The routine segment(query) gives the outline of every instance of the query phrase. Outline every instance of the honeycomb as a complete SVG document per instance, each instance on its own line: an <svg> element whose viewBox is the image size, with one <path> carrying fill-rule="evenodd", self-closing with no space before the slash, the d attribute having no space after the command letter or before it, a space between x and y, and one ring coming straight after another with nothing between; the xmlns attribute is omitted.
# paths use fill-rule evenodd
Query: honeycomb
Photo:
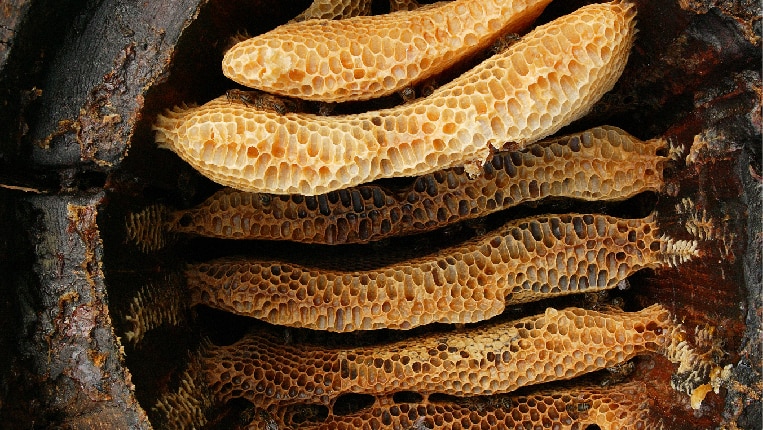
<svg viewBox="0 0 763 430"><path fill-rule="evenodd" d="M172 273L164 276L160 281L146 283L135 295L130 302L127 310L122 314L121 318L129 328L124 334L126 341L135 345L142 341L145 335L158 327L166 325L177 326L187 322L186 317L190 302L189 297L180 285L183 281L177 273Z"/></svg>
<svg viewBox="0 0 763 430"><path fill-rule="evenodd" d="M390 0L390 11L410 11L416 9L420 7L425 8L432 7L436 7L436 3L432 5L421 5L415 0Z"/></svg>
<svg viewBox="0 0 763 430"><path fill-rule="evenodd" d="M478 167L488 159L492 148L508 146L518 149L545 137L585 114L596 100L612 87L624 68L635 33L634 24L635 11L632 5L616 2L590 5L537 28L513 45L420 100L393 108L356 114L330 117L293 113L281 115L230 101L224 96L194 108L179 108L159 116L154 126L158 146L172 150L201 173L217 183L245 191L285 194L317 195L386 177L415 176L465 164L468 173L477 173Z"/></svg>
<svg viewBox="0 0 763 430"><path fill-rule="evenodd" d="M648 352L665 352L674 342L680 329L668 311L659 305L654 305L637 312L610 311L599 312L575 308L560 310L549 308L542 314L510 322L444 333L429 334L395 343L353 348L284 344L269 333L252 333L233 344L225 346L207 345L200 353L201 376L217 404L241 397L261 408L299 403L303 404L318 403L329 405L341 394L354 393L382 396L401 391L412 391L425 395L431 393L467 396L507 393L521 387L549 381L563 380L624 362L637 355Z"/></svg>
<svg viewBox="0 0 763 430"><path fill-rule="evenodd" d="M551 0L456 0L435 6L377 16L359 16L345 20L327 21L305 21L283 25L269 32L238 43L225 53L222 65L224 75L242 85L275 94L309 100L336 102L371 99L386 95L439 73L459 61L484 49L500 34L524 31L539 15ZM334 18L337 4L329 3L332 10L325 16ZM391 3L394 7L408 7Z"/></svg>
<svg viewBox="0 0 763 430"><path fill-rule="evenodd" d="M154 408L163 418L163 428L176 429L198 428L207 423L206 414L213 406L213 399L203 381L197 378L201 369L201 363L198 356L191 356L186 367L181 376L181 383L175 392L166 393L156 404Z"/></svg>
<svg viewBox="0 0 763 430"><path fill-rule="evenodd" d="M657 154L666 147L664 140L659 139L643 142L617 128L605 126L570 135L544 140L519 151L495 153L476 178L471 178L460 168L448 169L421 176L409 187L395 192L372 183L313 197L298 195L279 196L223 189L195 208L175 211L158 221L149 215L158 211L150 208L146 221L157 228L172 234L184 234L231 239L289 240L304 243L337 244L366 243L392 237L431 231L459 221L481 217L523 203L551 197L566 197L587 200L621 200L646 191L659 191L663 185L662 173L666 158ZM164 237L135 232L127 235L146 249L160 249L166 241ZM149 230L139 227L138 216L130 215L128 232Z"/></svg>
<svg viewBox="0 0 763 430"><path fill-rule="evenodd" d="M155 204L147 207L141 211L136 213L130 213L126 219L125 226L126 239L138 245L144 253L158 250L164 248L167 243L172 241L173 232L172 234L166 226L169 221L168 219L171 215L170 209L163 205L159 204Z"/></svg>
<svg viewBox="0 0 763 430"><path fill-rule="evenodd" d="M370 15L371 9L371 0L314 0L308 8L293 19L292 22L304 21L314 19L344 19L356 16L361 16Z"/></svg>
<svg viewBox="0 0 763 430"><path fill-rule="evenodd" d="M286 408L279 410L277 415L259 415L257 421L250 424L247 428L252 429L267 428L267 422L274 422L281 428L352 430L364 428L426 429L526 429L542 427L561 430L584 429L589 425L595 425L604 430L656 430L663 427L648 416L653 405L647 394L645 384L636 382L623 384L615 387L586 386L553 390L542 390L525 395L498 395L487 398L478 398L432 401L425 399L415 402L397 402L388 398L380 398L369 408L350 414L342 415L330 414L321 422L302 421Z"/></svg>
<svg viewBox="0 0 763 430"><path fill-rule="evenodd" d="M372 0L314 0L308 8L289 22L296 22L314 19L345 19L357 16L363 16L370 15ZM390 11L413 10L419 7L418 2L414 0L390 0Z"/></svg>
<svg viewBox="0 0 763 430"><path fill-rule="evenodd" d="M562 295L611 289L640 269L672 266L687 260L696 254L696 242L674 240L661 234L653 216L642 219L622 219L601 215L561 215L514 220L491 232L428 256L389 263L387 254L377 254L369 261L360 261L365 269L355 271L309 267L278 261L259 261L249 258L227 258L189 265L185 273L192 303L258 318L273 324L340 332L386 328L407 329L434 322L467 323L482 321L501 313L507 304L518 304Z"/></svg>

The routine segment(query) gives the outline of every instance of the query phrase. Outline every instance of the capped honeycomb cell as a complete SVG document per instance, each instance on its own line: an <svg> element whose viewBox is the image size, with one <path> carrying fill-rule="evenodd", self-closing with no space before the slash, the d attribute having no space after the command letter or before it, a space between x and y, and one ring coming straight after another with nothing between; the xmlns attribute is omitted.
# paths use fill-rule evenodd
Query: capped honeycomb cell
<svg viewBox="0 0 763 430"><path fill-rule="evenodd" d="M191 302L264 320L273 324L341 332L387 328L406 329L435 322L450 323L468 323L482 321L501 313L507 304L518 304L557 296L610 289L640 269L674 266L696 255L696 242L677 241L661 234L653 216L642 219L622 219L601 215L558 215L510 221L496 230L425 257L390 262L385 254L358 262L369 269L352 271L304 266L281 261L258 260L245 257L220 259L209 262L188 265L185 274Z"/></svg>
<svg viewBox="0 0 763 430"><path fill-rule="evenodd" d="M159 116L154 126L158 146L171 149L201 173L214 181L243 191L314 196L386 177L416 176L451 167L464 166L471 175L488 159L492 150L508 145L513 149L521 148L553 133L586 113L597 99L612 87L625 66L635 32L634 25L635 9L629 4L616 2L590 5L534 30L501 53L497 54L425 98L394 108L351 115L327 117L295 113L279 114L258 109L220 97L200 107L176 109Z"/></svg>
<svg viewBox="0 0 763 430"><path fill-rule="evenodd" d="M457 62L483 49L502 34L524 31L540 14L551 0L456 0L409 11L410 3L391 1L392 9L404 9L387 15L359 16L341 20L303 20L307 17L334 18L357 12L362 8L370 9L370 1L353 2L332 0L316 2L293 22L253 38L239 42L226 52L222 65L224 75L242 85L275 94L310 100L333 102L371 99L389 94L441 72Z"/></svg>

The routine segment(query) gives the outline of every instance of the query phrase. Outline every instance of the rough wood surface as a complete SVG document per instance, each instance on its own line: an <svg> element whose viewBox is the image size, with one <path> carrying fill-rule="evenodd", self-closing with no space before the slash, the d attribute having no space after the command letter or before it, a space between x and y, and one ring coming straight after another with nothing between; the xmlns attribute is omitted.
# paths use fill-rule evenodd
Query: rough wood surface
<svg viewBox="0 0 763 430"><path fill-rule="evenodd" d="M36 224L27 226L26 239L36 252L36 258L29 268L38 277L18 276L17 281L28 282L26 291L20 291L17 304L22 309L18 318L24 323L5 327L17 327L18 345L27 365L10 360L17 373L1 382L11 385L14 396L9 398L3 421L22 425L26 419L44 426L54 424L67 428L113 428L150 429L145 413L134 400L128 371L123 365L120 348L113 330L107 304L107 295L100 263L103 253L97 222L97 205L102 204L103 191L65 199L55 196L28 197L16 206L16 217L29 217L36 220ZM28 402L24 411L24 403L13 403L16 394ZM28 398L29 393L36 393L34 398ZM56 414L60 418L51 420Z"/></svg>
<svg viewBox="0 0 763 430"><path fill-rule="evenodd" d="M108 172L124 157L143 104L145 91L166 72L171 55L183 28L189 24L197 12L199 1L151 2L147 5L120 1L90 2L9 1L0 6L0 123L0 205L7 221L0 230L0 269L13 275L1 277L0 290L5 298L0 345L19 345L19 349L3 348L0 377L0 418L21 428L60 426L64 428L150 428L144 412L134 399L133 388L110 319L101 269L102 250L96 218L98 205L103 203L104 175L93 171ZM41 192L50 195L34 197Z"/></svg>

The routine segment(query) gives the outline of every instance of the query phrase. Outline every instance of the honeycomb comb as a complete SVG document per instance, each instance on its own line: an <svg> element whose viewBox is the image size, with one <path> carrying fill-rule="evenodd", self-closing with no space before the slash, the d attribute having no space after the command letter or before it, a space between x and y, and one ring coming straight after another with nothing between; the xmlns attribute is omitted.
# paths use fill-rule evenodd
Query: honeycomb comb
<svg viewBox="0 0 763 430"><path fill-rule="evenodd" d="M448 429L479 430L497 428L513 429L550 428L560 430L584 429L589 425L596 425L603 430L658 430L663 426L651 418L652 405L647 393L645 384L636 382L609 387L585 386L553 390L544 390L525 395L499 395L487 397L433 401L427 399L417 402L395 402L386 396L378 400L370 407L348 415L329 414L327 418L319 422L299 422L291 408L282 408L272 415L260 414L257 421L277 422L280 429L297 428L304 430L333 429L342 430L382 428L403 429ZM268 428L262 423L253 422L248 428Z"/></svg>
<svg viewBox="0 0 763 430"><path fill-rule="evenodd" d="M599 312L573 308L563 310L547 309L545 313L512 322L453 332L429 334L395 343L353 348L339 349L323 346L285 345L269 334L251 334L229 346L207 345L200 354L201 372L217 402L225 402L235 398L243 398L262 408L293 403L318 403L329 404L343 393L358 393L379 396L401 391L413 391L421 394L438 393L460 396L486 395L510 392L520 387L551 381L564 380L621 363L645 352L663 352L673 341L673 335L678 328L668 311L658 304L637 312L608 311Z"/></svg>
<svg viewBox="0 0 763 430"><path fill-rule="evenodd" d="M156 229L162 230L169 235L186 234L227 239L287 240L303 243L332 244L366 243L392 237L431 231L459 221L481 217L519 204L551 197L615 201L625 199L645 191L661 191L663 184L662 173L666 158L657 154L666 147L664 139L657 139L643 142L617 128L605 126L566 136L549 139L531 145L520 151L496 153L475 178L471 178L460 168L448 169L421 176L410 187L394 192L377 185L362 185L313 197L297 195L280 196L223 189L195 208L174 211L160 220L151 208L146 221L158 227L154 229L142 228L146 233L132 233L131 238L148 240L147 249L157 249L167 241L157 237ZM132 216L130 231L137 231L137 216Z"/></svg>
<svg viewBox="0 0 763 430"><path fill-rule="evenodd" d="M330 117L291 113L282 115L231 102L224 96L196 108L177 109L159 116L154 126L158 146L171 149L201 173L216 182L245 191L285 194L317 195L386 177L414 176L462 165L473 175L488 158L492 148L501 148L508 142L511 149L518 149L549 135L586 113L597 99L612 87L624 68L633 39L635 10L631 4L616 2L590 5L535 29L518 42L423 99L394 108L360 114Z"/></svg>
<svg viewBox="0 0 763 430"><path fill-rule="evenodd" d="M661 234L653 217L629 220L600 215L558 215L511 221L496 230L428 256L391 262L386 255L374 254L372 258L354 261L361 269L356 270L310 267L278 261L259 261L248 258L227 258L189 265L185 273L191 302L264 320L272 324L340 332L386 328L407 329L434 322L467 323L482 321L501 313L507 304L518 304L562 295L610 289L640 269L672 266L689 259L696 254L696 242L676 241Z"/></svg>
<svg viewBox="0 0 763 430"><path fill-rule="evenodd" d="M377 423L386 426L405 418L399 411L407 410L407 419L424 423L429 419L465 428L502 422L549 424L549 420L563 419L558 428L580 428L575 422L600 425L602 429L661 428L661 421L646 426L649 405L642 387L632 383L608 388L588 388L560 389L523 396L502 395L518 388L545 382L565 380L623 363L637 355L655 351L679 366L673 378L681 379L680 390L692 396L708 382L715 384L720 372L709 351L699 353L687 343L685 330L663 306L657 304L636 312L625 312L615 309L600 312L576 308L560 310L549 308L542 314L487 326L417 336L402 341L372 346L340 348L321 345L299 345L267 333L251 333L229 346L216 346L206 341L198 353L193 355L176 391L163 394L153 409L175 428L202 427L213 405L239 398L249 401L259 412L249 428L268 428L293 419L300 407L321 404L333 409L339 396L350 393L373 395L377 400L371 407L343 417L330 416L317 427L342 428L349 424ZM413 393L421 398L421 402L390 404L390 397L402 391ZM438 406L429 401L433 393L464 397ZM459 423L450 415L463 417Z"/></svg>
<svg viewBox="0 0 763 430"><path fill-rule="evenodd" d="M383 15L361 16L340 20L311 20L287 24L261 35L240 42L227 51L222 62L224 75L242 85L275 94L316 101L335 102L372 99L389 94L439 73L461 60L485 48L501 34L523 32L540 14L551 0L456 0L432 6ZM321 16L336 17L340 1L327 2L331 9Z"/></svg>

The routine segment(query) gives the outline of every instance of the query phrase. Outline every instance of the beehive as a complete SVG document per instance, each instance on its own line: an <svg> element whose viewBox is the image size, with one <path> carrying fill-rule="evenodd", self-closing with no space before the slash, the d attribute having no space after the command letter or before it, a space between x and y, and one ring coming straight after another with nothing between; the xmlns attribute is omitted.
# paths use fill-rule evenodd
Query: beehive
<svg viewBox="0 0 763 430"><path fill-rule="evenodd" d="M393 341L388 332L351 336L330 336L299 329L283 330L198 306L180 326L156 326L139 344L125 343L125 327L119 317L131 306L135 292L148 283L157 289L166 285L166 273L182 263L243 254L289 259L337 248L289 244L198 239L167 243L160 252L147 254L126 239L123 228L127 215L156 204L183 209L199 204L218 189L169 152L156 150L149 130L157 114L166 107L192 101L204 102L232 88L219 69L227 39L244 29L254 35L294 18L309 2L267 0L215 2L188 0L119 5L118 21L114 21L115 1L91 2L55 14L30 2L11 0L0 16L0 86L4 95L0 136L0 227L1 304L0 421L22 428L91 428L106 423L117 428L164 428L151 407L162 394L175 390L199 334L210 335L219 346L235 342L246 327L269 330L287 344L344 347L353 339L364 345ZM634 1L639 11L639 36L622 79L582 122L572 124L567 133L602 124L616 125L643 139L662 137L670 146L660 196L649 193L618 203L541 201L416 238L391 239L369 246L350 246L349 257L366 248L385 253L395 248L438 249L439 241L453 243L508 220L547 213L593 212L637 219L657 207L659 227L673 237L698 241L698 257L671 270L643 271L630 278L631 289L541 303L508 309L503 318L514 319L539 313L545 307L622 305L633 310L660 302L688 326L687 339L702 338L693 327L712 326L706 339L723 339L713 354L714 363L733 364L721 386L704 386L705 397L695 412L686 397L667 387L674 367L654 355L645 355L627 363L632 372L618 377L642 383L638 392L652 400L646 413L669 428L760 428L760 364L758 342L760 327L760 226L747 220L760 218L759 4L704 1ZM206 406L207 427L233 428L255 413L270 427L281 411L250 410L242 400ZM552 2L541 22L566 14L588 1ZM409 414L414 404L443 405L443 399L413 398L392 400ZM338 399L328 421L349 416L339 409L358 400L351 396ZM197 405L205 388L200 378L185 387ZM373 411L349 411L351 419L375 424ZM154 297L138 304L142 312L168 299ZM425 326L401 337L453 329ZM294 405L289 411L304 417L315 405ZM574 387L544 386L556 394L583 387L577 380ZM383 183L392 190L410 185L404 180ZM376 102L355 105L355 111L378 109ZM462 427L475 415L459 409ZM613 390L628 394L622 383L609 381ZM411 427L433 427L425 416ZM458 399L460 408L478 399ZM310 424L325 425L319 415Z"/></svg>

